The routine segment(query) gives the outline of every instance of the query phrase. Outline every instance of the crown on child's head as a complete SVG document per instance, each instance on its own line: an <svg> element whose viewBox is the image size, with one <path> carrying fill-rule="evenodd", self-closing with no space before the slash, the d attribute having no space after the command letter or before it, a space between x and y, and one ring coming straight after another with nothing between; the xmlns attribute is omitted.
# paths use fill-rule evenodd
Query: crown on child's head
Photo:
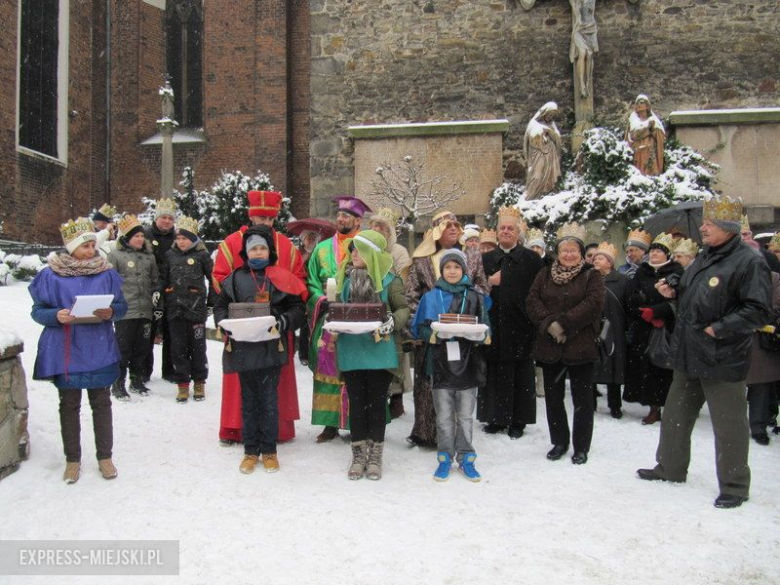
<svg viewBox="0 0 780 585"><path fill-rule="evenodd" d="M139 221L135 215L131 214L125 214L117 223L120 235L124 236L128 234L133 228L141 225Z"/></svg>

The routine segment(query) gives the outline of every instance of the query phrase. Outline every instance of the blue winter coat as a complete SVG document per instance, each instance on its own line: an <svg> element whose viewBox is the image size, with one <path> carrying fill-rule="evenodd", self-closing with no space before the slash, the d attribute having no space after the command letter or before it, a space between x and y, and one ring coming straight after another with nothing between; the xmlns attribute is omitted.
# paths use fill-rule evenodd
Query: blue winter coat
<svg viewBox="0 0 780 585"><path fill-rule="evenodd" d="M115 270L111 269L95 275L62 277L46 266L35 278L28 289L33 300L32 316L35 321L44 326L39 342L33 377L37 380L52 380L58 388L94 388L108 386L118 377L120 356L111 320L95 324L81 324L65 327L57 321L56 315L59 310L72 307L77 295L111 294L115 297L111 305L114 312L112 320L119 320L127 311L127 304L122 293L122 278Z"/></svg>

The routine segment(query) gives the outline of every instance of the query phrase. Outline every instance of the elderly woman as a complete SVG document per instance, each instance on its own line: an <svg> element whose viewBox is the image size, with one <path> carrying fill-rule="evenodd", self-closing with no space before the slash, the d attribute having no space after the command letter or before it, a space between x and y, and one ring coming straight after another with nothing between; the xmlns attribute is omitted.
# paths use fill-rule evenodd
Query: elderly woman
<svg viewBox="0 0 780 585"><path fill-rule="evenodd" d="M693 240L684 238L677 241L673 250L673 259L685 269L687 269L696 257L698 255L699 249L698 245Z"/></svg>
<svg viewBox="0 0 780 585"><path fill-rule="evenodd" d="M665 403L672 380L673 374L672 370L660 368L651 363L646 352L653 328L665 327L671 331L674 327L674 313L671 303L656 290L655 284L664 278L667 282L675 282L683 272L682 266L671 259L671 250L674 246L673 237L662 232L649 247L648 260L642 263L629 283L626 294L627 336L629 341L627 357L627 372L625 389L623 399L628 402L638 402L650 408L646 417L642 419L642 424L649 425L661 420L661 409Z"/></svg>
<svg viewBox="0 0 780 585"><path fill-rule="evenodd" d="M444 252L456 246L462 233L461 227L455 215L449 211L441 211L432 218L432 227L426 234L423 241L412 254L412 264L405 285L405 292L412 317L412 321L423 295L433 289L441 275L439 264ZM414 386L413 391L415 411L415 420L411 435L406 440L414 445L435 447L437 443L436 428L436 420L430 378L425 375L425 350L419 346L415 349L414 364ZM468 248L464 251L466 255L467 275L477 291L485 295L489 294L489 287L483 268L481 255L478 250Z"/></svg>
<svg viewBox="0 0 780 585"><path fill-rule="evenodd" d="M594 384L605 384L607 388L607 401L609 410L612 417L618 419L622 418L621 386L624 382L626 353L625 324L625 292L628 284L629 278L615 270L615 260L617 256L617 250L615 246L607 242L599 244L593 257L593 266L602 275L606 289L603 317L609 321L614 341L614 351L607 359L596 366L594 377Z"/></svg>
<svg viewBox="0 0 780 585"><path fill-rule="evenodd" d="M44 327L39 341L33 379L51 381L58 388L61 431L66 461L63 479L69 485L79 480L81 466L80 415L82 389L86 388L92 412L98 467L103 479L117 478L117 471L112 461L113 434L110 387L119 376L121 356L111 321L122 317L127 311L127 304L122 293L122 279L106 260L96 253L96 237L89 219L79 218L63 225L61 231L67 252L52 256L47 265L35 278L28 288L33 300L32 318ZM105 295L111 297L109 306L95 310L92 317L78 318L70 312L79 295Z"/></svg>
<svg viewBox="0 0 780 585"><path fill-rule="evenodd" d="M594 405L593 388L594 365L598 358L596 339L599 332L605 293L605 286L602 277L584 261L584 229L576 224L566 224L559 230L557 248L558 257L551 266L543 268L536 276L526 301L528 316L537 329L537 339L533 357L542 365L548 426L553 447L547 454L548 460L559 460L569 449L570 433L564 401L566 375L570 380L574 410L573 425L574 465L587 463L592 438Z"/></svg>

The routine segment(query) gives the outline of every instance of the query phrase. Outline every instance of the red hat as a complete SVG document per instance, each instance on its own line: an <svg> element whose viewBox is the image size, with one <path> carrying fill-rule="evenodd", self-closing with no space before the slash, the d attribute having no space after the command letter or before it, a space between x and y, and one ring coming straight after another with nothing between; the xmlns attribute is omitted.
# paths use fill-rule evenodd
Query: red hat
<svg viewBox="0 0 780 585"><path fill-rule="evenodd" d="M249 217L257 216L272 217L276 217L280 211L282 199L282 193L274 191L249 191L247 195L249 203L248 214Z"/></svg>

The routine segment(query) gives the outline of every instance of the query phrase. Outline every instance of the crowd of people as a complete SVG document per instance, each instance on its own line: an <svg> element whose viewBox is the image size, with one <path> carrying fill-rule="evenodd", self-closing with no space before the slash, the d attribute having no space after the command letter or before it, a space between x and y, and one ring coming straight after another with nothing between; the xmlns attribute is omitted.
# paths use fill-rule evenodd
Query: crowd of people
<svg viewBox="0 0 780 585"><path fill-rule="evenodd" d="M173 200L158 200L152 225L144 227L135 216L103 206L90 218L79 218L61 226L65 251L52 257L30 286L34 320L43 326L33 378L52 381L59 390L66 483L77 482L81 470L79 407L86 388L93 414L99 471L107 480L118 476L112 460L111 398L127 402L130 392L146 397L153 368L153 344L162 342L161 377L175 385L177 401L204 400L209 369L206 349L207 323L211 314L223 342L220 444L244 444L240 472L279 471L277 445L293 438L300 417L294 356L309 367L314 378L311 424L321 427L318 444L348 432L352 446L347 477L381 479L387 422L404 414L403 392L413 393L414 422L408 443L437 451L436 481L446 481L454 465L471 481L480 481L473 429L475 415L487 435L505 433L515 441L536 421L537 398L543 396L551 446L546 458L559 461L571 448L573 464L588 463L600 384L605 388L610 416L621 419L623 402L638 402L648 409L642 425L661 424L656 467L636 471L640 479L685 482L690 458L690 435L704 401L712 415L720 493L714 504L724 509L741 505L749 496L748 448L751 435L759 445L769 444L768 428L776 428L780 341L775 333L780 305L780 234L772 238L767 251L754 241L739 201L717 197L704 203L700 250L692 234L631 231L624 244L625 263L618 266L619 250L612 242L588 243L584 227L567 223L553 236L527 227L517 208L501 208L495 231L462 224L451 211L440 210L411 256L395 239L398 218L390 208L374 211L357 197L338 197L333 235L312 225L300 234L298 246L272 226L283 201L279 192L249 191L247 224L221 242L212 256L198 236L198 221L179 215ZM342 307L380 311L374 330L334 328ZM102 295L108 300L89 317L77 317L70 313L77 296ZM263 333L248 337L233 328L240 317L266 317ZM441 328L443 316L480 327ZM567 381L574 409L571 428L565 405Z"/></svg>

